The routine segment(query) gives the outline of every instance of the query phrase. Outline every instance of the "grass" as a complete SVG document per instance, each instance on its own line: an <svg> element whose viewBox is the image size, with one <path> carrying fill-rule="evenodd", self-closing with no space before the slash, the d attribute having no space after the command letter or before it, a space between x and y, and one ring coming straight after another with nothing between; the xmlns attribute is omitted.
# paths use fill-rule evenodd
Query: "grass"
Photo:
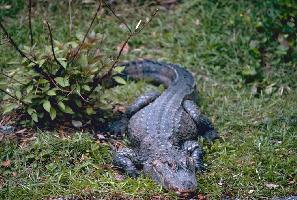
<svg viewBox="0 0 297 200"><path fill-rule="evenodd" d="M195 0L183 2L171 10L161 10L150 26L129 43L131 51L123 59L152 58L182 64L195 74L200 95L199 104L203 112L210 116L223 139L221 143L217 142L212 146L205 145L206 155L205 161L209 170L201 175L197 175L199 184L198 193L210 199L219 199L225 196L243 199L267 199L278 196L288 196L297 193L296 180L297 170L297 124L296 63L279 61L275 62L268 60L266 66L261 66L261 58L254 55L253 43L257 43L260 34L255 27L259 15L262 11L254 2L240 1L215 1ZM178 198L168 193L145 176L135 180L126 177L123 181L118 172L110 168L111 152L106 144L99 144L87 133L78 133L63 139L59 138L55 132L51 133L38 131L36 135L37 139L25 148L20 148L15 141L8 140L0 142L0 156L2 161L10 160L11 164L6 167L0 166L0 199L38 199L63 196L76 195L86 198L93 196L109 199L119 197L128 198L148 199L161 197L171 199ZM67 7L61 3L50 3L50 6L39 6L35 13L33 24L35 37L40 46L47 41L44 37L46 30L42 25L43 13L47 13L54 30L54 38L61 41L69 40L75 33L70 36ZM111 54L125 37L116 20L108 15L103 15L102 19L97 20L94 30L108 37L102 47L103 52ZM144 91L148 89L144 83L132 83L115 89L105 97L114 100L113 103L127 104ZM28 44L28 29L23 17L25 12L24 10L15 18L6 19L7 26L19 44ZM88 20L94 10L93 6L76 5L73 9L74 27L77 32L85 32ZM137 6L133 9L126 5L118 5L117 11L135 26L140 18L148 14L149 8ZM14 59L16 55L11 48L2 45L0 51L0 64L6 68L12 67L6 64ZM246 79L242 72L251 68L260 68L252 81ZM256 85L258 89L256 96L252 91ZM281 93L281 88L292 88ZM60 20L62 15L67 20Z"/></svg>

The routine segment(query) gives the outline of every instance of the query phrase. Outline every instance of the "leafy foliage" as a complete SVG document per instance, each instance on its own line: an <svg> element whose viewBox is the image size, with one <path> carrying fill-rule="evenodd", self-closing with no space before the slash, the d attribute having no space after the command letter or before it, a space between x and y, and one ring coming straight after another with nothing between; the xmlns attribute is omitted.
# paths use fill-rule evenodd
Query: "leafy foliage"
<svg viewBox="0 0 297 200"><path fill-rule="evenodd" d="M44 76L36 72L34 63L30 62L25 58L19 63L19 67L9 71L17 81L9 85L9 91L20 101L17 101L9 96L4 97L7 101L3 104L4 114L19 108L23 110L30 116L31 120L23 122L37 123L42 121L42 123L59 119L78 119L86 121L90 120L91 116L96 113L95 109L99 107L97 99L104 91L102 86L95 90L89 98L89 95L94 83L93 79L96 74L100 74L99 69L103 74L110 65L104 62L96 50L98 47L98 40L100 40L100 35L93 32L81 46L80 51L73 60L73 53L75 56L80 45L78 41L82 40L81 35L77 35L77 40L66 43L65 44L58 41L54 41L54 53L53 55L51 44L43 48L37 47L24 47L24 52L36 60L35 61L48 76ZM125 81L118 76L115 76L115 81L125 85ZM116 67L114 73L120 73L124 68ZM55 59L54 54L58 60L58 63ZM102 103L100 108L104 107Z"/></svg>
<svg viewBox="0 0 297 200"><path fill-rule="evenodd" d="M14 17L24 6L24 1L22 0L0 0L0 21L5 15L5 17L9 16L10 17Z"/></svg>
<svg viewBox="0 0 297 200"><path fill-rule="evenodd" d="M266 51L273 54L278 56L275 58L269 58L277 62L276 60L279 59L286 62L292 61L296 62L297 56L296 42L297 36L297 5L296 1L292 0L272 0L266 1L257 2L258 6L262 7L262 11L260 16L258 16L257 28L259 32L263 32L266 37L262 37L261 46L262 51Z"/></svg>

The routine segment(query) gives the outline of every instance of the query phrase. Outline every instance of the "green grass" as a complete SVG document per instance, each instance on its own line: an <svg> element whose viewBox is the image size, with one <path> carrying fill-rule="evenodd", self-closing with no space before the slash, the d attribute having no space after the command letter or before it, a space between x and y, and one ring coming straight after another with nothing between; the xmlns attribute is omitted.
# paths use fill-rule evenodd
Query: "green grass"
<svg viewBox="0 0 297 200"><path fill-rule="evenodd" d="M182 64L195 74L200 97L198 104L204 113L211 117L223 140L210 147L205 145L207 166L209 170L201 176L197 174L200 193L212 199L219 199L223 196L237 197L241 199L256 199L297 194L296 180L297 172L297 105L296 82L297 72L296 63L268 60L265 66L261 66L261 58L254 54L255 50L253 44L258 42L261 35L255 28L259 13L263 12L255 3L246 1L217 1L195 0L182 3L172 10L161 10L149 26L129 43L131 51L124 59L151 58ZM40 199L48 197L75 195L86 197L91 195L108 199L117 196L132 198L149 199L156 196L172 199L177 198L172 194L167 193L152 181L144 177L134 180L127 178L118 181L118 172L104 165L111 163L111 153L106 145L97 143L88 133L78 133L66 139L58 138L56 133L37 132L37 139L29 146L20 149L15 141L1 141L0 146L0 156L2 161L11 160L10 167L0 167L0 199ZM46 42L46 28L42 26L43 13L47 12L54 31L54 38L61 41L69 40L76 32L84 32L95 7L76 5L73 9L75 31L70 36L67 9L63 4L51 3L48 7L38 8L33 20L35 39L41 47ZM125 37L115 18L105 15L96 21L94 30L108 37L101 50L111 55L119 44ZM148 90L144 83L133 83L115 89L105 97L113 100L113 103L128 104L143 91ZM27 23L16 18L7 19L6 23L17 42L22 45L29 43ZM148 15L150 8L136 7L134 11L130 6L121 5L117 7L117 12L123 16L135 26L140 18ZM0 46L0 64L7 68L12 67L6 63L12 61L16 55L12 49L6 46ZM243 71L255 67L258 73L251 82L243 75ZM254 85L258 85L258 94L253 96L252 89ZM288 87L292 90L279 94L282 88ZM269 184L274 184L276 188L269 188ZM275 53L271 52L274 57L280 57Z"/></svg>

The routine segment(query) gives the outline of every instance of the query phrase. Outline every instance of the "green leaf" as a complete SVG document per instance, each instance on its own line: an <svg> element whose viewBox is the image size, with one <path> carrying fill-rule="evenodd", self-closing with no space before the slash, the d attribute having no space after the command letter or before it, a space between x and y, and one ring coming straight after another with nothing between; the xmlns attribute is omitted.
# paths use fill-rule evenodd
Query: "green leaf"
<svg viewBox="0 0 297 200"><path fill-rule="evenodd" d="M87 55L83 54L85 55L81 55L78 61L78 64L83 67L89 66L88 65L88 60Z"/></svg>
<svg viewBox="0 0 297 200"><path fill-rule="evenodd" d="M27 96L22 100L26 103L30 103L28 104L32 103L32 95L28 95L30 96Z"/></svg>
<svg viewBox="0 0 297 200"><path fill-rule="evenodd" d="M31 115L34 113L36 113L36 110L32 108L28 108L27 111L28 114Z"/></svg>
<svg viewBox="0 0 297 200"><path fill-rule="evenodd" d="M121 66L118 66L116 67L112 70L116 73L120 73L124 71L125 67Z"/></svg>
<svg viewBox="0 0 297 200"><path fill-rule="evenodd" d="M59 107L63 110L61 111L65 111L65 104L61 101L59 102L58 103Z"/></svg>
<svg viewBox="0 0 297 200"><path fill-rule="evenodd" d="M26 92L29 93L33 90L33 85L29 85L26 89Z"/></svg>
<svg viewBox="0 0 297 200"><path fill-rule="evenodd" d="M22 95L20 91L18 89L15 94L18 99L21 99Z"/></svg>
<svg viewBox="0 0 297 200"><path fill-rule="evenodd" d="M65 87L66 87L70 85L69 83L69 79L66 77L62 78L64 77L57 77L54 79L60 86Z"/></svg>
<svg viewBox="0 0 297 200"><path fill-rule="evenodd" d="M35 63L31 62L26 66L28 67L32 67L36 65Z"/></svg>
<svg viewBox="0 0 297 200"><path fill-rule="evenodd" d="M63 112L70 114L74 114L73 110L68 106L65 106L65 111Z"/></svg>
<svg viewBox="0 0 297 200"><path fill-rule="evenodd" d="M248 66L244 68L242 72L242 75L247 76L255 76L257 73L256 69L253 67Z"/></svg>
<svg viewBox="0 0 297 200"><path fill-rule="evenodd" d="M46 61L46 59L42 59L38 61L39 66L41 67Z"/></svg>
<svg viewBox="0 0 297 200"><path fill-rule="evenodd" d="M55 96L56 95L56 91L52 89L53 90L50 90L46 93L50 96Z"/></svg>
<svg viewBox="0 0 297 200"><path fill-rule="evenodd" d="M75 101L75 102L78 107L82 107L82 104L80 100L78 99L73 100Z"/></svg>
<svg viewBox="0 0 297 200"><path fill-rule="evenodd" d="M15 109L19 107L18 104L7 104L4 109L2 114L4 115L5 114L10 112Z"/></svg>
<svg viewBox="0 0 297 200"><path fill-rule="evenodd" d="M5 90L6 89L8 84L5 82L6 83L2 82L0 84L0 89Z"/></svg>
<svg viewBox="0 0 297 200"><path fill-rule="evenodd" d="M82 88L86 91L90 91L92 89L87 85L83 85Z"/></svg>
<svg viewBox="0 0 297 200"><path fill-rule="evenodd" d="M126 83L126 81L122 78L118 76L114 76L113 78L117 83L125 85Z"/></svg>
<svg viewBox="0 0 297 200"><path fill-rule="evenodd" d="M56 117L56 110L52 107L51 106L50 112L50 116L53 121Z"/></svg>
<svg viewBox="0 0 297 200"><path fill-rule="evenodd" d="M88 115L96 114L95 113L95 112L92 107L87 107L86 111Z"/></svg>
<svg viewBox="0 0 297 200"><path fill-rule="evenodd" d="M67 62L63 60L59 60L64 69L66 69L67 65Z"/></svg>
<svg viewBox="0 0 297 200"><path fill-rule="evenodd" d="M51 107L51 105L49 101L47 100L45 100L43 104L43 107L46 111L50 113Z"/></svg>
<svg viewBox="0 0 297 200"><path fill-rule="evenodd" d="M44 79L40 79L38 82L39 84L43 84L48 83L48 80Z"/></svg>
<svg viewBox="0 0 297 200"><path fill-rule="evenodd" d="M32 119L34 122L38 122L38 118L36 113L32 113L32 115L30 115Z"/></svg>

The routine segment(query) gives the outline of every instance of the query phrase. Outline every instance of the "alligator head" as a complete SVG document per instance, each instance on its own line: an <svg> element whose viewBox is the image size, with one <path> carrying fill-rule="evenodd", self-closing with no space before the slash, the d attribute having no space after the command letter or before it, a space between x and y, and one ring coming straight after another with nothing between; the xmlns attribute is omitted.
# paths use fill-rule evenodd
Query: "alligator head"
<svg viewBox="0 0 297 200"><path fill-rule="evenodd" d="M148 175L154 180L163 186L167 190L174 191L180 196L187 196L192 195L195 191L197 187L197 182L195 174L195 167L193 159L184 154L180 155L174 153L170 154L169 153L160 155L156 158L149 161L144 164L144 172Z"/></svg>

